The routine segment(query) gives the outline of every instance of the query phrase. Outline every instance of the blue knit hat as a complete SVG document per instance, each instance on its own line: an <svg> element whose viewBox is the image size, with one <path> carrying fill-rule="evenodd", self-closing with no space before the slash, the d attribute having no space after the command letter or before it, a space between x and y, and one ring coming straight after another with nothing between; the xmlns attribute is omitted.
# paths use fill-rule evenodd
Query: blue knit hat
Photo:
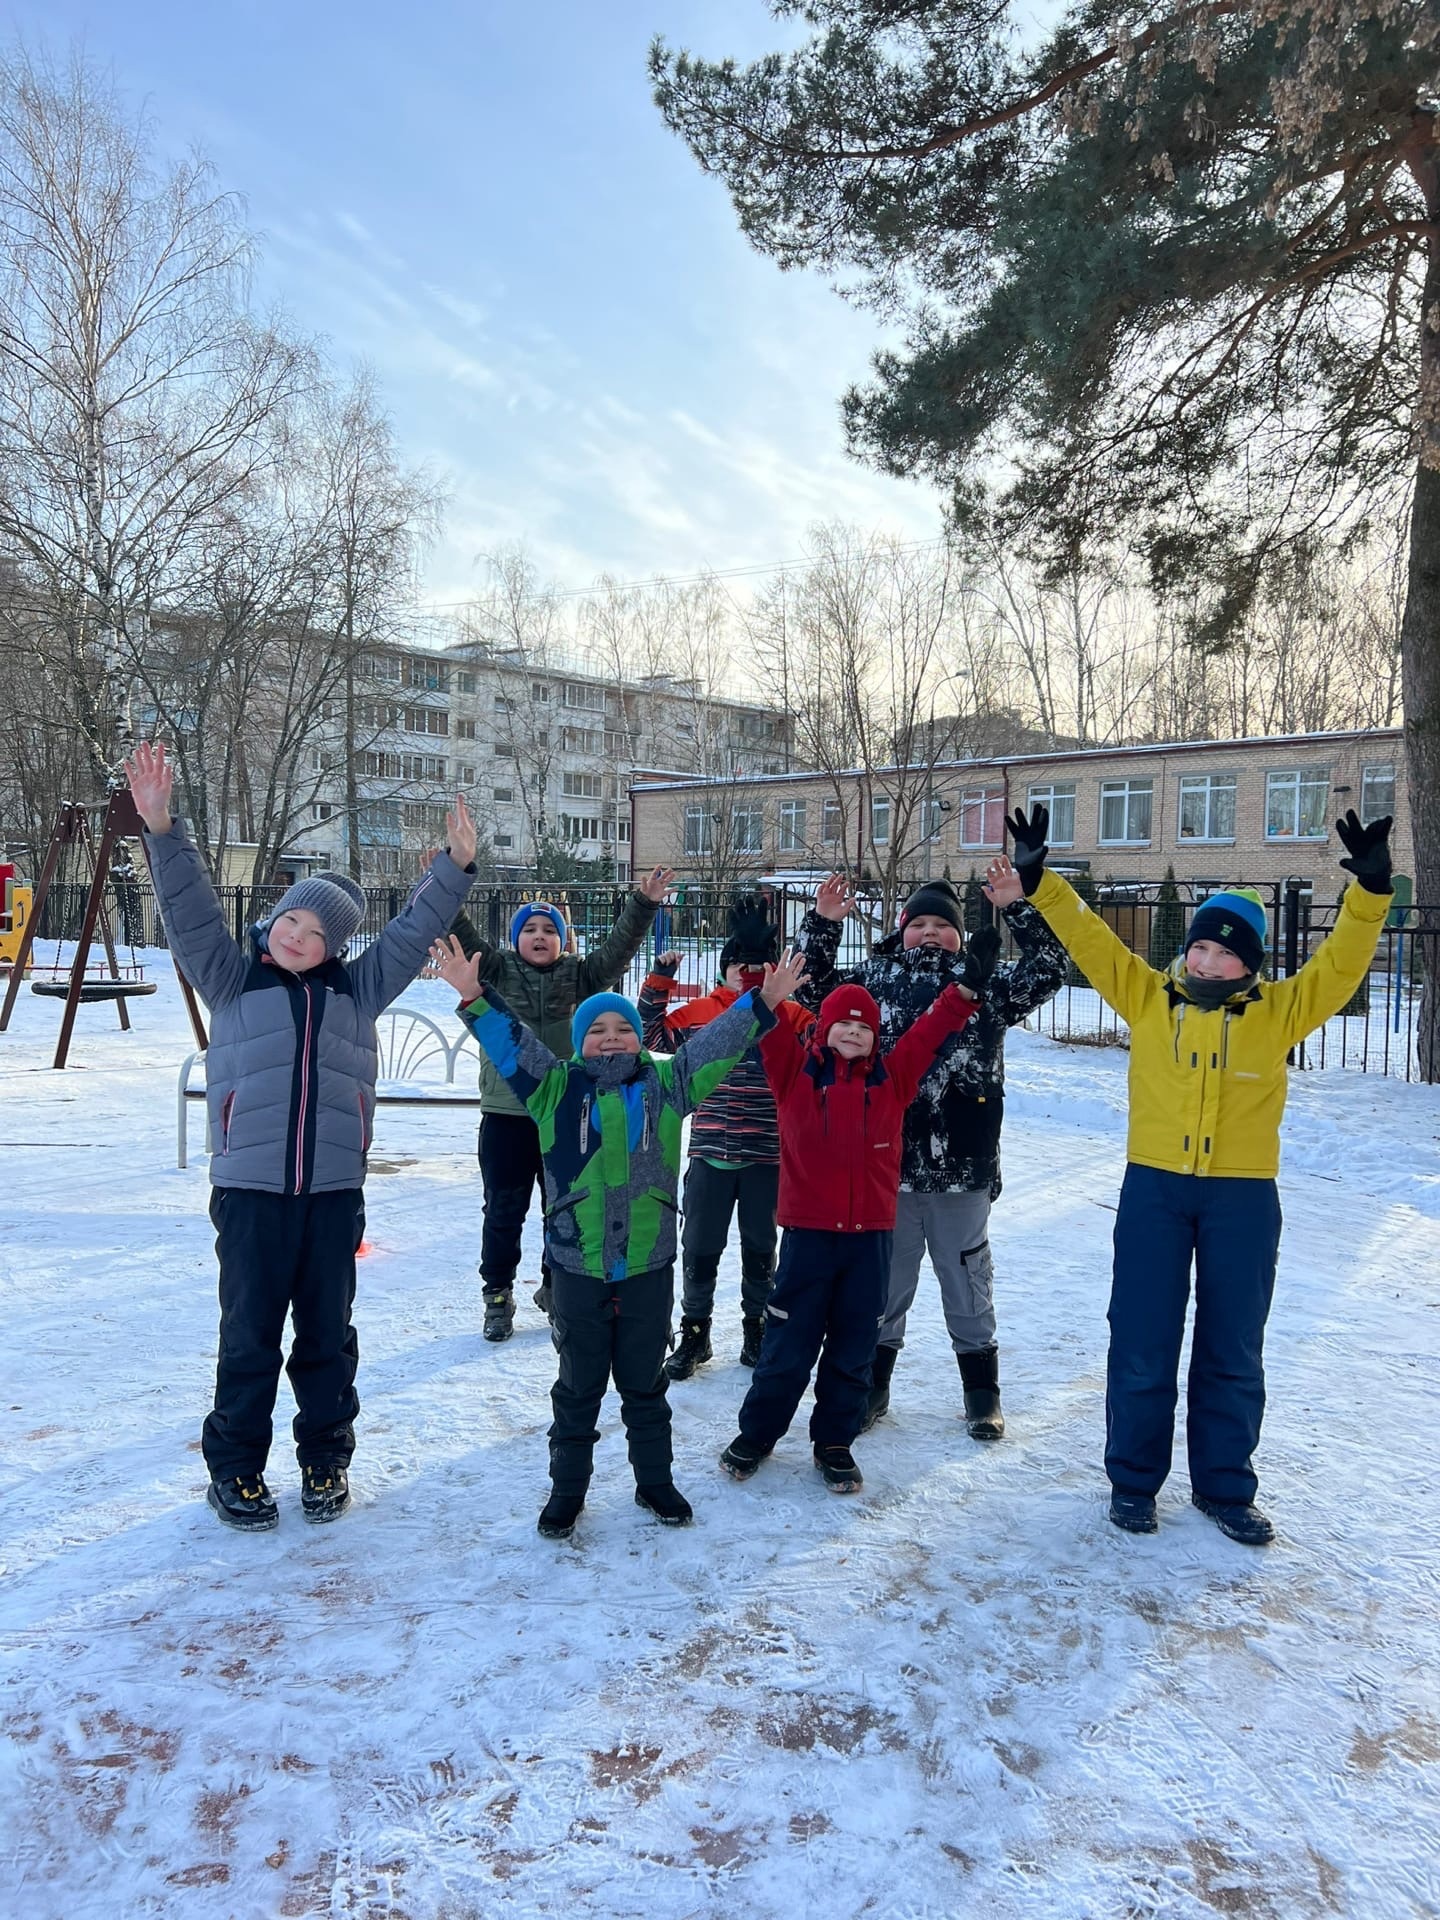
<svg viewBox="0 0 1440 1920"><path fill-rule="evenodd" d="M558 908L547 902L533 902L522 905L511 918L509 933L511 947L515 946L525 924L533 917L544 917L550 920L556 931L563 951L567 938L567 927L563 916Z"/></svg>
<svg viewBox="0 0 1440 1920"><path fill-rule="evenodd" d="M280 915L298 909L313 913L320 921L325 934L327 959L338 955L357 932L365 916L366 896L360 886L347 876L323 871L298 881L287 890L262 926L266 932Z"/></svg>
<svg viewBox="0 0 1440 1920"><path fill-rule="evenodd" d="M1247 887L1211 894L1193 916L1185 940L1186 953L1194 942L1205 940L1219 944L1237 956L1251 973L1259 973L1264 966L1267 923L1266 909L1258 893Z"/></svg>
<svg viewBox="0 0 1440 1920"><path fill-rule="evenodd" d="M574 1053L580 1056L584 1038L590 1026L602 1015L608 1013L619 1014L631 1024L638 1038L643 1039L640 1016L637 1008L629 999L615 992L605 991L590 996L580 1003L572 1019L571 1032Z"/></svg>

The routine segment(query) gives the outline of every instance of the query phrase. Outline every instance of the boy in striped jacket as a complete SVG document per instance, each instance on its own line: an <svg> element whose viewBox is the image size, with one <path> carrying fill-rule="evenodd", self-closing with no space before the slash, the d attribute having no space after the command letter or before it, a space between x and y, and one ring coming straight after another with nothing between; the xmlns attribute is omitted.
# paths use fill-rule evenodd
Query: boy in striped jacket
<svg viewBox="0 0 1440 1920"><path fill-rule="evenodd" d="M712 1357L711 1331L718 1272L733 1215L737 1214L741 1257L742 1365L752 1368L758 1358L775 1267L780 1151L775 1105L757 1047L753 1047L691 1119L683 1208L681 1329L679 1345L665 1365L670 1380L685 1380ZM731 908L729 935L720 955L720 982L712 993L670 1009L668 1002L682 957L677 951L659 955L638 997L645 1045L669 1052L731 1007L742 994L762 987L765 967L779 956L779 935L758 895L738 895ZM791 1000L779 1004L776 1017L799 1037L809 1030L814 1015Z"/></svg>

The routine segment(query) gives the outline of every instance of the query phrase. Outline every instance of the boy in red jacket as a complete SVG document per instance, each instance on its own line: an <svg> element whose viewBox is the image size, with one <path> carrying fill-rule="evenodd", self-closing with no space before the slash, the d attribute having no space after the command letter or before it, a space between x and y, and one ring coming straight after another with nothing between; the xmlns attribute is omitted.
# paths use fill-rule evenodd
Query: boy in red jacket
<svg viewBox="0 0 1440 1920"><path fill-rule="evenodd" d="M883 1057L876 1049L881 1015L865 989L842 985L824 999L809 1041L778 1025L762 1040L762 1058L776 1103L781 1147L778 1218L784 1232L760 1358L739 1416L739 1432L721 1456L721 1464L735 1479L748 1479L788 1429L818 1359L810 1432L816 1466L833 1492L856 1492L863 1481L850 1449L864 1422L877 1338L885 1310L900 1171L904 1111L945 1039L964 1028L998 956L999 936L989 928L972 939L961 981L948 986Z"/></svg>

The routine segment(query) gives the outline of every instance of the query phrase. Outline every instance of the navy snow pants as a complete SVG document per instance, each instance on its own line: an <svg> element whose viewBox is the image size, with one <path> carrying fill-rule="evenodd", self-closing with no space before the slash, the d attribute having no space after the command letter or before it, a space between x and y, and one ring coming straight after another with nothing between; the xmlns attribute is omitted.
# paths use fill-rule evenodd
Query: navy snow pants
<svg viewBox="0 0 1440 1920"><path fill-rule="evenodd" d="M214 1406L203 1427L201 1448L212 1479L248 1476L263 1471L269 1454L287 1311L293 1320L293 1342L286 1367L298 1406L293 1429L299 1463L347 1465L354 1450L358 1340L351 1318L356 1282L355 1254L365 1231L361 1188L291 1196L216 1186L209 1201L219 1263L220 1334Z"/></svg>
<svg viewBox="0 0 1440 1920"><path fill-rule="evenodd" d="M603 1281L556 1267L552 1277L551 1337L558 1356L558 1377L551 1393L553 1420L549 1430L551 1477L555 1492L584 1496L590 1480L601 1404L612 1378L620 1397L630 1460L637 1486L665 1485L672 1477L671 1413L663 1364L669 1346L673 1300L673 1264L615 1282Z"/></svg>
<svg viewBox="0 0 1440 1920"><path fill-rule="evenodd" d="M1194 1259L1195 1315L1188 1383L1186 1434L1192 1490L1219 1502L1249 1504L1258 1488L1251 1458L1258 1444L1264 1407L1263 1338L1273 1293L1281 1225L1279 1195L1273 1179L1186 1176L1130 1163L1124 1177L1115 1228L1107 1389L1106 1473L1117 1491L1154 1496L1171 1467L1179 1366Z"/></svg>
<svg viewBox="0 0 1440 1920"><path fill-rule="evenodd" d="M818 1361L810 1435L814 1446L849 1445L861 1430L872 1380L874 1356L887 1299L893 1237L890 1231L850 1232L787 1228L783 1234L776 1280L769 1300L761 1354L739 1415L739 1431L751 1443L769 1452L788 1429Z"/></svg>

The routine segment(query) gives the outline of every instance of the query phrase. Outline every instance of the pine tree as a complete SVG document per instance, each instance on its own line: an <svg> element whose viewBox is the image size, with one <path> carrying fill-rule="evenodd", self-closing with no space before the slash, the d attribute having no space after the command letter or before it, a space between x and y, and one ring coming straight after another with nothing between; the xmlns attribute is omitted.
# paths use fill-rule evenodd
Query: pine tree
<svg viewBox="0 0 1440 1920"><path fill-rule="evenodd" d="M1185 928L1185 915L1172 865L1170 865L1160 886L1152 913L1149 946L1149 964L1161 972L1167 970L1184 944Z"/></svg>
<svg viewBox="0 0 1440 1920"><path fill-rule="evenodd" d="M1435 0L1201 0L1152 13L1078 0L1036 41L1026 9L958 0L771 0L776 14L805 20L810 38L750 65L651 50L657 104L706 169L726 181L745 237L785 267L817 267L878 308L908 318L904 344L877 353L873 381L843 401L851 450L889 473L929 475L949 494L956 519L1027 539L1061 569L1099 542L1117 540L1145 554L1156 587L1202 588L1194 637L1207 647L1231 640L1264 582L1328 530L1352 534L1410 487L1409 580L1400 647L1418 898L1440 900L1440 296L1440 4ZM1423 1077L1440 1080L1440 992L1429 992L1419 1047Z"/></svg>
<svg viewBox="0 0 1440 1920"><path fill-rule="evenodd" d="M1095 881L1088 871L1081 871L1069 876L1070 884L1076 893L1093 912L1099 913L1101 906L1099 890ZM1089 985L1088 979L1072 959L1067 964L1067 985L1085 987Z"/></svg>

